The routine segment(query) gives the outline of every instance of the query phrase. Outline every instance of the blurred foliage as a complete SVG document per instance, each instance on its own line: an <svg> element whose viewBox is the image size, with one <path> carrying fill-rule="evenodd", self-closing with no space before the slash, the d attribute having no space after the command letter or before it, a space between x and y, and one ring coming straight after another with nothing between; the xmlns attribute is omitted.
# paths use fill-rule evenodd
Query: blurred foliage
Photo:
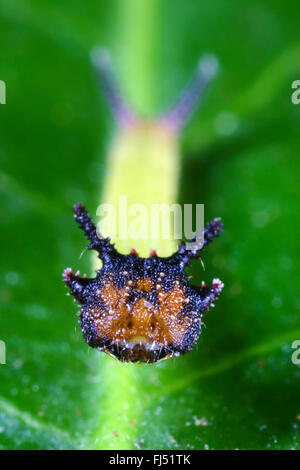
<svg viewBox="0 0 300 470"><path fill-rule="evenodd" d="M135 1L38 1L2 0L0 8L1 77L7 83L7 105L0 105L0 195L1 199L0 338L7 344L7 365L0 365L0 446L7 449L114 448L122 447L148 449L299 448L299 367L291 363L291 343L300 337L298 288L299 274L296 214L298 209L299 131L300 106L291 105L291 82L300 78L299 2L248 0L170 2L153 0L138 8ZM98 204L105 172L106 148L112 134L112 124L106 107L98 95L97 84L89 63L89 50L96 43L106 44L113 52L122 87L141 111L158 112L168 106L189 76L202 52L214 52L220 60L221 72L183 136L183 166L179 201L189 203L205 203L206 217L223 216L225 232L204 254L205 273L198 262L191 267L195 283L217 277L225 281L225 289L215 310L210 310L205 319L206 326L195 350L184 357L150 366L124 366L93 350L84 343L72 305L61 280L62 269L70 265L88 272L91 264L89 255L79 256L86 244L75 226L69 207L80 199L93 211ZM118 387L118 376L125 387Z"/></svg>

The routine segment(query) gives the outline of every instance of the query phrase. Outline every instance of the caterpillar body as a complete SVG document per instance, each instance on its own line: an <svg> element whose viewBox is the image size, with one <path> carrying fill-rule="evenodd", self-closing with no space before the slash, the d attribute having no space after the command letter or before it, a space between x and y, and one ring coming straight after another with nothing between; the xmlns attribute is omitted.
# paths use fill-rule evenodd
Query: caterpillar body
<svg viewBox="0 0 300 470"><path fill-rule="evenodd" d="M83 205L79 203L73 207L75 219L89 241L88 249L96 251L102 263L94 278L80 277L79 272L74 274L71 268L64 269L63 280L80 306L79 321L84 338L90 346L113 356L124 362L155 362L164 358L176 357L191 350L197 341L201 330L203 312L208 310L220 294L224 284L218 279L214 279L210 285L192 286L184 270L192 258L199 258L200 253L222 230L223 225L220 219L216 218L206 225L203 235L204 242L200 248L189 249L186 243L181 242L176 252L168 256L159 256L155 250L151 251L149 256L140 256L134 248L127 254L121 253L109 239L98 233L92 219ZM126 137L130 133L132 139L138 141L139 150L144 148L140 145L146 128L147 139L157 144L161 143L161 134L165 133L168 137L163 145L171 145L173 151L180 130L192 112L205 87L216 73L216 60L212 57L206 57L200 61L195 76L180 97L175 106L153 123L140 119L122 99L115 84L107 55L97 49L93 54L92 59L104 87L119 130ZM143 154L138 157L143 161ZM120 149L120 138L117 147Z"/></svg>

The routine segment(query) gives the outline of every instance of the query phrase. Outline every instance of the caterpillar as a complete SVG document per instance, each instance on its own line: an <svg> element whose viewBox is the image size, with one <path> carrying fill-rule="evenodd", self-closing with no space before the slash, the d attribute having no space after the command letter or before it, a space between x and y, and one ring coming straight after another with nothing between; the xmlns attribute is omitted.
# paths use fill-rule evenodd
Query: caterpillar
<svg viewBox="0 0 300 470"><path fill-rule="evenodd" d="M215 278L209 286L203 282L200 286L191 285L185 269L193 258L199 258L202 251L223 230L223 224L220 218L216 218L207 224L204 230L202 247L194 245L191 250L185 242L181 242L174 253L168 256L161 256L153 249L148 256L141 256L134 247L129 253L121 253L111 241L109 237L99 233L86 209L80 202L73 207L75 220L89 241L87 250L95 250L102 263L101 268L96 270L96 277L88 278L85 274L82 278L78 271L74 274L71 268L64 269L63 279L71 294L80 305L79 321L83 335L88 345L115 357L123 362L155 362L184 354L191 350L197 342L201 329L203 312L208 310L219 296L223 287L223 282ZM158 148L154 152L162 152L161 158L168 157L167 146L170 153L174 152L174 143L178 138L179 132L191 115L205 88L216 74L216 60L210 56L205 57L199 62L196 73L173 107L158 119L150 121L137 116L120 95L113 76L107 54L97 48L91 57L100 79L117 124L117 129L121 135L116 146L119 154L117 161L128 160L128 155L136 145L139 150L139 158L143 163L143 154L149 152L148 142ZM130 149L125 141L130 133ZM161 135L167 136L163 142Z"/></svg>

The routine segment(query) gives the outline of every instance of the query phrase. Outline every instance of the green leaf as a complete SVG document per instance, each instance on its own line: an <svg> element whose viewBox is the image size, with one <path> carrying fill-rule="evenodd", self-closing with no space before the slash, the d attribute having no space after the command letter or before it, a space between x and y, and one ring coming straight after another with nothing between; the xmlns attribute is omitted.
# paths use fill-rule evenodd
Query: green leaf
<svg viewBox="0 0 300 470"><path fill-rule="evenodd" d="M296 217L298 209L299 133L300 107L291 104L291 83L300 76L298 19L299 5L293 0L288 8L278 0L272 2L247 0L188 2L148 2L148 9L136 10L134 1L122 2L24 2L3 0L1 4L1 78L7 85L7 105L0 105L0 194L1 200L0 339L6 343L6 364L0 364L0 449L138 448L143 449L286 449L299 448L299 366L292 363L292 341L300 339L298 287L299 273L299 250L296 235ZM75 226L70 207L80 199L95 213L105 175L107 146L112 132L106 106L98 96L97 84L89 63L89 50L96 42L108 45L115 52L121 85L141 110L160 111L170 104L193 70L200 55L206 51L216 53L221 65L220 74L183 136L183 164L179 199L180 203L205 203L205 219L221 215L226 231L204 253L205 272L197 261L190 268L195 284L220 276L226 287L215 308L205 315L206 326L194 351L183 357L161 362L156 365L124 365L88 347L82 337L73 305L61 281L62 270L70 265L89 273L92 259L84 250L85 242ZM142 30L147 43L144 48L136 42ZM141 28L147 19L147 29Z"/></svg>

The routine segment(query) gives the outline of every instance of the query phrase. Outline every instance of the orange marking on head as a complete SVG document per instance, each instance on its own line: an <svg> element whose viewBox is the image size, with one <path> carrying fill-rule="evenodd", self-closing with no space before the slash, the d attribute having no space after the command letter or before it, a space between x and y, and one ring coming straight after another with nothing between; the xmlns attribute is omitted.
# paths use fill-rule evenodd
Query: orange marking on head
<svg viewBox="0 0 300 470"><path fill-rule="evenodd" d="M153 282L150 278L147 278L143 279L138 279L137 282L137 289L140 290L148 292L150 292L153 286Z"/></svg>
<svg viewBox="0 0 300 470"><path fill-rule="evenodd" d="M151 302L144 297L138 298L136 301L128 302L128 291L124 288L118 290L110 280L100 289L101 293L100 295L104 305L104 309L91 309L91 314L95 320L95 325L99 341L103 340L120 345L120 347L132 346L136 344L145 345L155 345L159 348L165 346L174 347L180 347L184 340L184 338L190 323L187 317L178 317L184 306L186 299L183 288L179 284L175 284L173 288L167 292L160 290L159 305ZM154 283L149 279L139 279L136 284L137 291L141 291L149 292ZM142 355L141 360L146 360L147 352L145 348L137 353Z"/></svg>

